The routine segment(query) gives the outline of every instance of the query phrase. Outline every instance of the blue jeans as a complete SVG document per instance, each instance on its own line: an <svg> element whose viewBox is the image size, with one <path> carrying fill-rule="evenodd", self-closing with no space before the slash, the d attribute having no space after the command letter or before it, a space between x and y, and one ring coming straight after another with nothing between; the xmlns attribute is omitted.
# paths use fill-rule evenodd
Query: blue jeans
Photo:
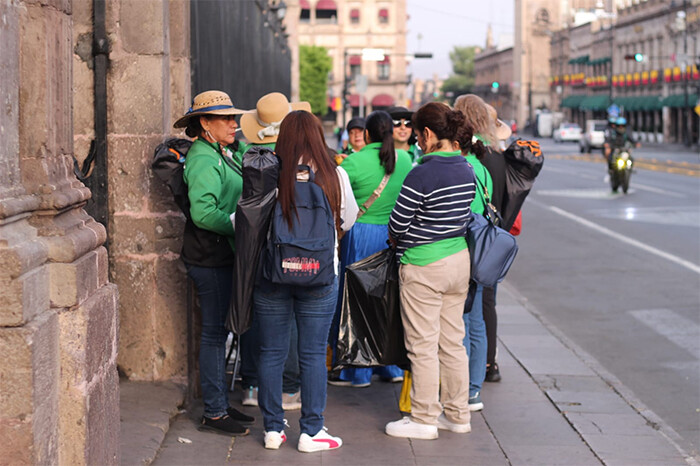
<svg viewBox="0 0 700 466"><path fill-rule="evenodd" d="M483 316L483 285L478 285L472 307L470 312L463 315L463 319L465 324L465 336L463 343L469 358L469 396L472 397L481 391L486 373L487 345L486 328Z"/></svg>
<svg viewBox="0 0 700 466"><path fill-rule="evenodd" d="M226 342L229 332L224 325L228 314L232 287L233 267L204 267L186 264L187 272L196 285L201 311L201 334L199 360L200 381L204 406L204 417L215 418L226 414L228 406L228 391L225 368L226 362Z"/></svg>
<svg viewBox="0 0 700 466"><path fill-rule="evenodd" d="M282 408L282 397L283 373L289 347L291 320L296 319L298 333L298 350L302 406L300 422L300 432L312 436L319 432L324 424L323 414L326 404L326 344L336 302L338 289L337 279L330 285L314 287L304 287L274 284L262 278L256 287L254 295L254 304L259 322L260 350L258 370L259 384L258 401L263 417L265 431L280 431L284 429L284 412Z"/></svg>
<svg viewBox="0 0 700 466"><path fill-rule="evenodd" d="M249 329L241 335L241 365L240 370L241 380L241 384L244 388L253 387L258 387L258 371L260 347L260 340L258 319L256 318L257 310L253 309L253 323ZM299 368L297 348L298 335L296 323L291 326L289 353L285 365L283 377L283 389L284 393L294 393L298 392L300 387L299 376Z"/></svg>

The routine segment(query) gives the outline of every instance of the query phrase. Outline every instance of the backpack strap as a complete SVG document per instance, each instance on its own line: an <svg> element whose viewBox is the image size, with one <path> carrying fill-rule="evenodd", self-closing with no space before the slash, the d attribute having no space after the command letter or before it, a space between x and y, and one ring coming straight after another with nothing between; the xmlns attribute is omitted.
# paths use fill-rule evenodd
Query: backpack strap
<svg viewBox="0 0 700 466"><path fill-rule="evenodd" d="M370 196L359 208L356 220L362 217L376 200L379 198L382 192L390 179L391 174L385 173L379 185L373 192ZM396 161L398 161L398 154L396 151L395 156Z"/></svg>

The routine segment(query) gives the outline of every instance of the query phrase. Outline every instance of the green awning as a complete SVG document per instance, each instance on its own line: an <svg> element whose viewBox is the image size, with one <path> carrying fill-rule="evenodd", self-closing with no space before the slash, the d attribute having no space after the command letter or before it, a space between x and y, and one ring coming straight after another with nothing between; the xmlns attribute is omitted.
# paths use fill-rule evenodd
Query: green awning
<svg viewBox="0 0 700 466"><path fill-rule="evenodd" d="M635 111L639 110L646 111L660 110L663 106L661 96L633 96L617 97L613 100L618 106L622 107L627 111Z"/></svg>
<svg viewBox="0 0 700 466"><path fill-rule="evenodd" d="M589 59L589 55L583 55L585 56L581 56L574 58L570 59L568 62L570 64L583 64L588 63Z"/></svg>
<svg viewBox="0 0 700 466"><path fill-rule="evenodd" d="M579 105L579 108L583 110L603 110L607 109L610 104L610 98L606 95L597 95L593 96L588 96L584 99L583 99Z"/></svg>
<svg viewBox="0 0 700 466"><path fill-rule="evenodd" d="M560 105L561 108L578 108L582 100L586 98L586 95L569 95L563 99Z"/></svg>
<svg viewBox="0 0 700 466"><path fill-rule="evenodd" d="M596 59L589 61L588 60L588 65L591 66L603 64L607 63L611 61L611 58L609 57L602 57L597 59Z"/></svg>
<svg viewBox="0 0 700 466"><path fill-rule="evenodd" d="M667 97L662 101L662 106L667 107L677 108L681 108L685 107L685 94L675 94ZM692 94L688 93L688 107L693 108L698 101L698 94Z"/></svg>

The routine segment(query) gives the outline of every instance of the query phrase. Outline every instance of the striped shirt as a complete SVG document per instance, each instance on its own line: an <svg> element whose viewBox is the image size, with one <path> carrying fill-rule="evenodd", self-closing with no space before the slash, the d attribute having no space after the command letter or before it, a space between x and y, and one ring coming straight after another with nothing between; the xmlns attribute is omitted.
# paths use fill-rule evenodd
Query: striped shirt
<svg viewBox="0 0 700 466"><path fill-rule="evenodd" d="M435 243L452 238L464 238L471 213L470 206L475 194L474 172L465 159L457 152L436 152L422 158L419 164L406 177L395 206L390 216L389 227L390 236L397 240L397 257L401 257L407 249ZM437 250L430 253L435 254L434 261L451 254L443 254ZM466 248L465 240L462 248Z"/></svg>

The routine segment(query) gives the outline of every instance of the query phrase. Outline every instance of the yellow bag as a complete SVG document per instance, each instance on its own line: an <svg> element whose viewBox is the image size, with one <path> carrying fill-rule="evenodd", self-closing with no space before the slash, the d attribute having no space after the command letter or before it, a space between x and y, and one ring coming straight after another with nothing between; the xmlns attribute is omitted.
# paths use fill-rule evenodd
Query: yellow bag
<svg viewBox="0 0 700 466"><path fill-rule="evenodd" d="M399 408L401 412L406 413L411 413L411 400L410 395L412 384L412 379L410 371L404 371L404 376L399 403Z"/></svg>

